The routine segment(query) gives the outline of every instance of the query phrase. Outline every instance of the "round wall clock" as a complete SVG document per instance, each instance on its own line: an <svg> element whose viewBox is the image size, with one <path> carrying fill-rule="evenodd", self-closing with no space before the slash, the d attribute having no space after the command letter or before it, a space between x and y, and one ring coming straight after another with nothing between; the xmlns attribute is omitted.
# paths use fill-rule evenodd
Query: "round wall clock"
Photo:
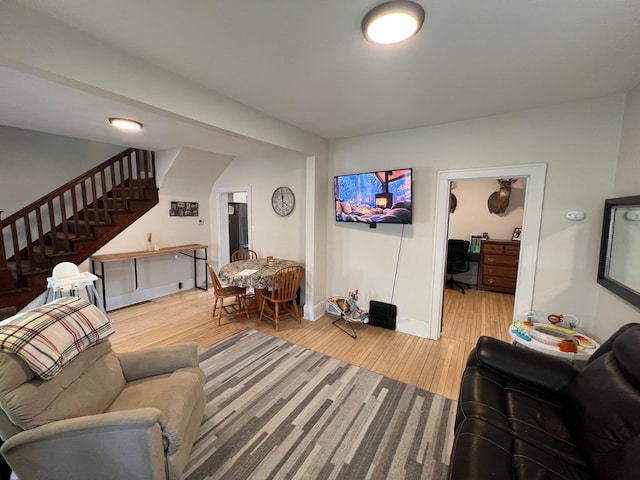
<svg viewBox="0 0 640 480"><path fill-rule="evenodd" d="M280 186L273 192L272 199L272 206L274 211L279 215L283 217L288 216L293 211L295 204L295 198L294 194L290 188L284 186Z"/></svg>

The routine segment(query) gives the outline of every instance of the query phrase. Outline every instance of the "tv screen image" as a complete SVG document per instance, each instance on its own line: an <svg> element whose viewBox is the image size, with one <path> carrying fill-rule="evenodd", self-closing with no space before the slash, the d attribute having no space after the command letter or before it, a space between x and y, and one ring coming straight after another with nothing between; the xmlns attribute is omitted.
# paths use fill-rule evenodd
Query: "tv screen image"
<svg viewBox="0 0 640 480"><path fill-rule="evenodd" d="M411 205L412 189L412 168L407 169L387 170L347 175L334 176L335 209L337 222L390 223L408 224L412 223L412 209Z"/></svg>

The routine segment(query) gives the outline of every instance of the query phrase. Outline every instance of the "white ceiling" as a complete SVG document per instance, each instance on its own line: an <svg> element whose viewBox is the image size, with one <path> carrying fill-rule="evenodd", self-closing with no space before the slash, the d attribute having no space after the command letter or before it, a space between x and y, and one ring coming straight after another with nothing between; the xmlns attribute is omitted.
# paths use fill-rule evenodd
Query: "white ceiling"
<svg viewBox="0 0 640 480"><path fill-rule="evenodd" d="M15 0L19 4L39 11L116 47L278 119L328 139L432 125L627 91L640 83L640 0L418 0L427 13L424 27L417 37L396 46L375 46L365 41L360 30L361 19L378 0L219 0L180 2L173 0L111 0L103 3L80 0ZM12 108L12 122L43 124L49 121L34 99L27 81L11 100L0 99L2 117ZM180 123L198 138L202 127L166 117L154 141L163 145L178 141L168 133ZM107 110L98 97L93 102L84 100L85 109ZM193 148L209 149L206 141L229 141L226 137L195 141ZM81 127L69 121L66 135ZM231 154L241 146L233 145L220 153ZM144 115L161 117L162 112L144 111ZM11 72L0 70L0 82Z"/></svg>

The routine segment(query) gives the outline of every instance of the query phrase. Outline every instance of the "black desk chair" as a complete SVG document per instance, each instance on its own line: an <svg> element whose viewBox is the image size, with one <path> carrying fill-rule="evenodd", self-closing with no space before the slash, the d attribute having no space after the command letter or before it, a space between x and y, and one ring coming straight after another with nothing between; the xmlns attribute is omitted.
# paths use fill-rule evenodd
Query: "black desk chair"
<svg viewBox="0 0 640 480"><path fill-rule="evenodd" d="M469 248L470 242L465 240L451 239L448 240L447 263L447 268L446 273L448 277L447 280L447 286L452 289L454 285L459 289L462 294L465 294L465 288L469 288L470 285L454 280L453 275L461 273L468 272L470 268L469 263Z"/></svg>

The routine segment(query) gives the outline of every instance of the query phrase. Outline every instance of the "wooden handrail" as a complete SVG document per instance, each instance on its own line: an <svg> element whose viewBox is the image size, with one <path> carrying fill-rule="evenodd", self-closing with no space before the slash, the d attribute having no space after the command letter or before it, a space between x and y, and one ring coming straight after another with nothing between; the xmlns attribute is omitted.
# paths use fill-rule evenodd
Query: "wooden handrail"
<svg viewBox="0 0 640 480"><path fill-rule="evenodd" d="M109 207L106 203L108 197L115 203L123 202L127 198L138 194L137 190L146 187L155 188L155 165L153 152L129 148L96 166L14 213L0 223L0 267L6 266L8 261L14 260L19 277L26 271L34 271L37 267L38 261L45 257L45 235L56 232L58 236L52 235L52 253L70 252L72 234L88 237L91 231L90 222L110 222ZM13 251L11 255L5 248L10 246ZM99 206L102 199L103 207Z"/></svg>
<svg viewBox="0 0 640 480"><path fill-rule="evenodd" d="M21 217L26 213L34 210L39 206L62 193L68 190L73 186L79 184L93 176L96 173L120 159L135 151L132 147L112 157L106 161L94 167L90 170L86 172L54 190L37 200L33 202L14 213L5 220L5 224L10 223Z"/></svg>

